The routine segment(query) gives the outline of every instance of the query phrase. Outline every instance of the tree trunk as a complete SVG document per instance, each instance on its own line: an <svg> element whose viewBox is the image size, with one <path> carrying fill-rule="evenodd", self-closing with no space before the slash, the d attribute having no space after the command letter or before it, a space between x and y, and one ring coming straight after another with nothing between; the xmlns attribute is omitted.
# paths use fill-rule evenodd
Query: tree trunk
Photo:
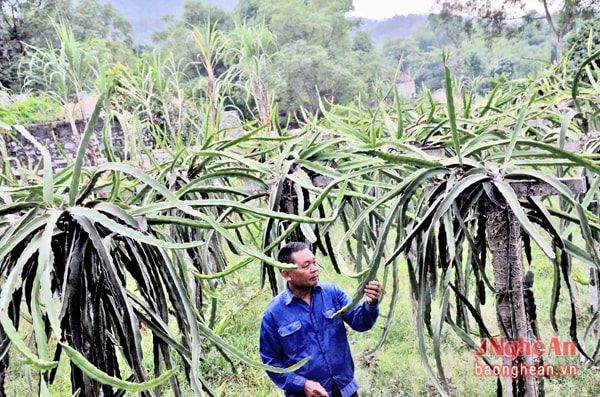
<svg viewBox="0 0 600 397"><path fill-rule="evenodd" d="M492 263L497 305L497 318L501 336L507 342L531 341L530 324L525 308L523 283L524 273L520 224L510 209L499 207L487 200L486 204L487 224L486 228L488 244L492 255ZM513 380L509 375L505 378L506 396L532 397L537 396L535 378L527 376ZM503 365L515 366L524 365L530 367L533 363L532 355L520 355L513 359L504 356Z"/></svg>

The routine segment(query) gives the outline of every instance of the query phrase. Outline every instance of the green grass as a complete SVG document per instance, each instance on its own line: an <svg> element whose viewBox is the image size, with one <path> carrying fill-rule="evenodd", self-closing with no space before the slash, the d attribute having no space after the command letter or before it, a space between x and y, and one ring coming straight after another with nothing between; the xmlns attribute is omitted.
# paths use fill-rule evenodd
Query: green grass
<svg viewBox="0 0 600 397"><path fill-rule="evenodd" d="M64 112L59 104L45 97L35 96L36 97L29 96L23 100L13 102L9 104L0 106L0 121L10 125L29 125L39 123L50 122L60 120L64 118Z"/></svg>

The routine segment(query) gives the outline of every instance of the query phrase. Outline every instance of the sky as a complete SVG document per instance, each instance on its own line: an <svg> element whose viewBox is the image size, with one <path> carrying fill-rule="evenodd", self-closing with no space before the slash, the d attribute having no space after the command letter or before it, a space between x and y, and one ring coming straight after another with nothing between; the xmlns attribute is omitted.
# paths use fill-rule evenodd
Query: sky
<svg viewBox="0 0 600 397"><path fill-rule="evenodd" d="M354 10L347 15L373 19L381 19L390 18L396 15L421 14L429 14L431 8L435 2L435 0L353 0Z"/></svg>
<svg viewBox="0 0 600 397"><path fill-rule="evenodd" d="M396 15L421 14L428 14L432 11L436 1L434 0L353 0L354 10L347 16L352 16L361 17L369 19L380 19L391 18ZM539 8L539 0L527 0L531 8Z"/></svg>

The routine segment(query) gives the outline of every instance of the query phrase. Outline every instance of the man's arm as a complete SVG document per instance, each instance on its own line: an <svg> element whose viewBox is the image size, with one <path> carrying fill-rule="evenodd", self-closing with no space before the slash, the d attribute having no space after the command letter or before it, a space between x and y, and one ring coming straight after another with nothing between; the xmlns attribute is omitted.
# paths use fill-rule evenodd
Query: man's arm
<svg viewBox="0 0 600 397"><path fill-rule="evenodd" d="M344 321L353 329L360 332L371 329L375 323L379 313L378 303L381 296L381 285L376 281L370 281L365 287L365 300L362 304L357 306L343 316ZM350 301L348 297L344 292L340 290L343 306L347 305Z"/></svg>

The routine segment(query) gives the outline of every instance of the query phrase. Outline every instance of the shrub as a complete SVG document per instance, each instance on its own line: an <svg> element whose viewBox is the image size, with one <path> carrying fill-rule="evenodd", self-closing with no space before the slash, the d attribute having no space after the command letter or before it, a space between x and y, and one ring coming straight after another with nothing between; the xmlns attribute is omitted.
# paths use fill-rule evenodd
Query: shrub
<svg viewBox="0 0 600 397"><path fill-rule="evenodd" d="M28 125L59 120L63 118L63 112L60 105L43 96L33 96L22 99L10 98L8 104L0 107L0 120L5 123L12 125L18 124L21 125Z"/></svg>

